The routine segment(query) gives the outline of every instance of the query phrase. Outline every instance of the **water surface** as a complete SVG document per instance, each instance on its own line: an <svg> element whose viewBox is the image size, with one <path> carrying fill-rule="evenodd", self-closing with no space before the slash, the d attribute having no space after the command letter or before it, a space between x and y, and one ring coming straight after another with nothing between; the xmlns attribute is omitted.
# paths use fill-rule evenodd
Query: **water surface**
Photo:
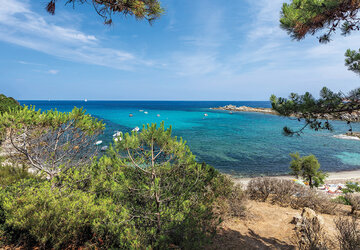
<svg viewBox="0 0 360 250"><path fill-rule="evenodd" d="M267 114L242 112L230 114L229 112L209 110L210 107L216 107L231 104L238 106L244 105L254 107L271 107L269 102L208 101L204 102L184 101L87 101L21 101L22 104L33 105L43 110L54 109L61 111L71 111L74 106L83 107L92 115L104 120L107 128L101 139L106 144L111 142L114 131L118 130L129 133L136 126L141 128L144 123L158 123L164 120L166 126L172 126L174 135L184 137L198 161L203 161L212 165L223 172L238 176L271 175L285 174L289 172L289 164L290 160L289 153L298 151L303 155L314 154L319 160L324 171L338 171L360 169L360 141L339 139L332 136L348 131L347 125L338 121L333 122L335 132L315 132L307 129L301 137L286 137L282 135L282 126L300 127L301 123L285 118ZM354 131L360 131L360 124L353 125ZM147 115L139 110L148 111ZM128 117L131 112L134 117ZM208 116L204 116L206 112Z"/></svg>

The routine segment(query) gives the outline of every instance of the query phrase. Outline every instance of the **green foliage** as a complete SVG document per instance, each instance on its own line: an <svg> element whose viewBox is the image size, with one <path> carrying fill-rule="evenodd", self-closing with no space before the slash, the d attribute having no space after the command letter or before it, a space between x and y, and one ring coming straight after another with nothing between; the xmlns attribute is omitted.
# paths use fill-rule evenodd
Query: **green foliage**
<svg viewBox="0 0 360 250"><path fill-rule="evenodd" d="M341 202L346 205L350 205L351 207L351 214L360 209L360 197L358 193L360 192L360 186L358 182L347 182L346 185L346 187L342 189L342 191L345 195L340 196L338 197L338 201Z"/></svg>
<svg viewBox="0 0 360 250"><path fill-rule="evenodd" d="M295 39L299 40L303 38L308 34L314 35L318 31L325 29L327 30L319 39L320 42L326 42L330 41L330 37L339 27L341 30L343 35L347 35L354 30L359 30L360 26L359 20L356 16L360 7L360 0L293 0L289 3L284 3L282 8L280 21L281 27L285 30Z"/></svg>
<svg viewBox="0 0 360 250"><path fill-rule="evenodd" d="M0 114L6 112L11 111L9 110L17 109L21 107L19 103L14 99L10 97L6 97L5 95L1 94L0 95Z"/></svg>
<svg viewBox="0 0 360 250"><path fill-rule="evenodd" d="M357 122L359 118L351 113L360 109L359 99L360 97L360 89L355 89L345 96L342 92L337 93L333 92L324 86L320 93L320 98L316 99L311 94L307 92L303 95L299 95L294 93L290 94L289 98L278 98L273 94L270 99L273 109L283 116L290 117L294 117L298 119L298 121L304 121L304 126L297 131L285 126L283 131L285 135L300 135L307 126L316 131L321 130L331 130L333 129L328 120L333 119L346 121L350 126L349 131L352 133L351 122Z"/></svg>
<svg viewBox="0 0 360 250"><path fill-rule="evenodd" d="M347 186L343 189L342 190L343 193L349 193L360 192L360 186L358 182L347 182L346 185Z"/></svg>
<svg viewBox="0 0 360 250"><path fill-rule="evenodd" d="M95 195L87 192L63 188L55 188L54 183L46 181L35 183L23 182L6 189L1 189L1 205L5 220L3 226L8 230L5 234L5 239L6 243L18 244L30 247L32 244L44 248L51 248L60 249L68 247L77 247L87 245L87 246L109 248L125 248L138 247L136 237L130 223L124 223L128 218L127 211L120 206L114 204L112 200L104 198L100 199L96 199Z"/></svg>
<svg viewBox="0 0 360 250"><path fill-rule="evenodd" d="M151 23L158 18L163 14L164 10L161 6L159 0L119 0L115 1L111 0L89 0L94 7L98 15L100 15L104 20L105 24L112 24L112 14L120 14L133 16L137 19L143 19L147 20ZM50 14L54 15L55 13L56 0L51 0L47 5L46 9ZM65 0L65 4L70 4L74 7L76 3L82 4L88 1L84 0Z"/></svg>
<svg viewBox="0 0 360 250"><path fill-rule="evenodd" d="M2 165L2 161L0 158L0 187L5 187L15 183L19 181L19 180L26 179L35 178L35 176L28 171L28 167L25 165L15 167L10 165Z"/></svg>
<svg viewBox="0 0 360 250"><path fill-rule="evenodd" d="M299 153L292 153L290 155L292 159L290 163L290 167L292 171L291 174L296 176L298 178L300 175L304 180L308 181L311 188L316 187L320 186L319 185L324 183L324 179L327 177L327 174L322 172L323 171L319 171L320 167L320 165L317 159L314 155L311 155L302 157L301 158Z"/></svg>
<svg viewBox="0 0 360 250"><path fill-rule="evenodd" d="M336 197L332 200L332 201L336 203L346 205L350 205L348 201L345 197L346 196L340 195Z"/></svg>
<svg viewBox="0 0 360 250"><path fill-rule="evenodd" d="M93 145L98 135L104 130L105 126L102 122L85 113L83 109L74 108L72 112L66 113L51 110L43 112L40 110L36 111L34 107L30 107L24 106L24 108L0 114L0 131L6 132L12 147L19 153L17 159L22 156L24 162L28 163L31 167L44 172L51 178L58 174L60 171L66 171L71 167L77 167L89 162L90 158L95 154L96 149Z"/></svg>
<svg viewBox="0 0 360 250"><path fill-rule="evenodd" d="M352 71L358 74L360 74L360 48L358 52L356 50L352 50L348 49L345 54L346 59L345 60L345 64L348 68L348 70Z"/></svg>
<svg viewBox="0 0 360 250"><path fill-rule="evenodd" d="M125 135L123 140L110 147L106 155L100 159L93 169L95 175L91 178L96 181L94 187L99 197L110 195L114 201L124 205L132 216L137 230L137 234L141 236L143 240L142 244L161 248L168 247L170 243L177 245L183 248L190 248L199 247L204 244L214 231L216 224L216 219L212 211L212 205L216 198L227 189L222 183L220 175L217 171L205 164L200 164L195 161L195 157L183 140L171 136L171 128L165 130L163 122L158 128L155 124L144 127L140 133L134 132Z"/></svg>
<svg viewBox="0 0 360 250"><path fill-rule="evenodd" d="M229 204L229 215L239 216L243 211L243 193L241 189L233 187L233 182L208 165L196 163L194 156L184 141L171 136L171 129L165 129L163 122L159 127L154 124L143 128L140 133L134 132L125 135L122 141L110 146L106 154L99 159L93 158L92 163L85 168L70 168L65 172L59 172L53 179L39 178L20 178L0 188L0 244L13 244L30 248L34 246L55 249L84 247L89 248L120 249L145 249L177 247L188 249L195 249L203 247L214 234L216 227L221 220L213 209L221 200Z"/></svg>
<svg viewBox="0 0 360 250"><path fill-rule="evenodd" d="M360 20L357 16L360 6L360 0L292 0L290 4L284 3L281 11L280 26L289 33L292 38L299 40L303 39L308 34L313 35L319 31L325 29L326 31L323 35L319 37L319 41L323 43L329 42L332 34L339 28L344 36L349 34L353 31L358 31L360 28ZM346 59L344 64L352 71L359 74L359 54L354 50L348 49L345 54Z"/></svg>

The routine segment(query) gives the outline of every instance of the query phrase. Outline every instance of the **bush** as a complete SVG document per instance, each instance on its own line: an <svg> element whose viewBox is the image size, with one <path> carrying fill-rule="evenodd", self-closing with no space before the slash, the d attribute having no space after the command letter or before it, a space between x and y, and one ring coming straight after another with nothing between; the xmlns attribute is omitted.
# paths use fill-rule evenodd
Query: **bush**
<svg viewBox="0 0 360 250"><path fill-rule="evenodd" d="M354 214L356 210L357 211L360 210L360 194L348 193L346 193L344 197L346 201L347 204L351 206L351 212L349 213Z"/></svg>
<svg viewBox="0 0 360 250"><path fill-rule="evenodd" d="M217 198L230 192L232 187L227 185L222 175L211 166L197 163L194 156L184 141L171 136L171 128L165 129L163 122L159 127L155 124L144 126L140 133L134 132L130 134L125 134L123 139L110 146L106 154L92 168L93 191L100 197L106 196L111 198L116 204L120 204L128 209L133 218L133 222L138 235L142 238L142 245L158 248L167 248L171 244L184 248L198 248L207 243L214 233L220 219L213 213L213 205Z"/></svg>
<svg viewBox="0 0 360 250"><path fill-rule="evenodd" d="M255 200L259 200L264 202L269 199L273 203L279 203L277 204L288 206L295 195L301 192L305 189L303 186L297 184L290 180L279 179L275 178L270 178L267 177L263 178L258 178L252 179L249 183L247 188L247 192L250 198Z"/></svg>
<svg viewBox="0 0 360 250"><path fill-rule="evenodd" d="M338 239L340 247L340 249L352 250L356 250L360 248L360 230L358 222L355 216L351 218L352 219L341 217L335 220L335 222L336 228L338 232Z"/></svg>
<svg viewBox="0 0 360 250"><path fill-rule="evenodd" d="M234 185L233 181L228 177L222 174L217 180L218 184L214 191L218 197L214 204L214 211L219 217L223 218L242 217L246 215L246 211L247 197L246 193L240 185Z"/></svg>
<svg viewBox="0 0 360 250"><path fill-rule="evenodd" d="M26 165L18 166L14 167L14 166L2 164L2 160L0 158L0 187L5 187L15 183L23 179L35 178L35 176L28 171L28 167Z"/></svg>
<svg viewBox="0 0 360 250"><path fill-rule="evenodd" d="M274 184L277 180L270 178L256 178L249 181L247 188L248 197L254 200L259 200L263 202L264 202L268 199L269 195L273 193L274 188Z"/></svg>
<svg viewBox="0 0 360 250"><path fill-rule="evenodd" d="M296 232L296 237L297 241L296 242L298 246L298 249L303 250L324 250L331 249L329 245L329 241L326 237L326 235L323 230L322 226L319 221L315 217L311 219L309 218L302 218L302 223L300 227Z"/></svg>
<svg viewBox="0 0 360 250"><path fill-rule="evenodd" d="M5 95L1 94L0 95L0 114L12 110L21 108L20 104L14 99L11 97L6 97Z"/></svg>
<svg viewBox="0 0 360 250"><path fill-rule="evenodd" d="M338 205L335 203L331 201L331 199L324 194L316 192L316 191L308 189L309 188L304 188L302 192L297 194L291 201L290 206L295 209L307 207L312 209L315 211L322 213L330 214L334 214Z"/></svg>
<svg viewBox="0 0 360 250"><path fill-rule="evenodd" d="M286 180L274 178L255 178L250 181L247 188L247 192L250 198L255 200L266 201L268 200L273 203L276 203L283 206L290 206L296 209L307 207L319 212L324 213L332 214L335 212L337 205L333 202L325 195L319 193L304 186L297 184L290 180Z"/></svg>
<svg viewBox="0 0 360 250"><path fill-rule="evenodd" d="M130 224L124 224L123 222L130 218L126 211L123 207L116 205L109 199L102 199L96 200L95 195L77 190L63 189L55 188L52 182L44 181L36 184L28 182L24 182L6 189L1 189L1 205L5 220L2 222L5 229L5 242L9 244L23 245L29 247L36 245L42 248L53 248L58 249L70 247L89 246L113 247L120 248L137 246L137 237Z"/></svg>
<svg viewBox="0 0 360 250"><path fill-rule="evenodd" d="M32 178L19 181L0 189L0 230L4 236L0 238L7 244L14 244L26 247L36 246L42 248L68 248L87 247L92 248L143 249L178 247L186 249L198 249L205 245L215 233L221 218L214 211L214 206L221 198L227 202L229 214L239 216L242 212L242 202L244 194L239 187L234 188L230 179L222 175L210 165L196 163L194 156L184 141L171 136L171 128L166 130L162 124L159 127L150 124L139 133L124 134L123 140L111 145L104 156L81 168L74 168L70 164L65 166L68 170L57 174L50 179Z"/></svg>
<svg viewBox="0 0 360 250"><path fill-rule="evenodd" d="M24 106L24 108L10 112L0 113L0 131L5 131L11 145L10 150L18 153L12 158L17 161L21 160L35 170L46 173L49 178L53 178L61 172L67 171L71 167L80 167L88 164L97 151L93 144L97 139L97 137L105 128L103 123L87 114L82 109L74 108L70 113L63 113L53 110L42 112L40 110L36 111L34 107L30 107Z"/></svg>

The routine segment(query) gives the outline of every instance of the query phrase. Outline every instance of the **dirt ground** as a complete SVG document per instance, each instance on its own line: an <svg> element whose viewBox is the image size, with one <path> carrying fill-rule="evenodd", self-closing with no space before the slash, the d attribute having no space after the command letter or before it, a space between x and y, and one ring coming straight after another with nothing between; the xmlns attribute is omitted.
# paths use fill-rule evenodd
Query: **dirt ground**
<svg viewBox="0 0 360 250"><path fill-rule="evenodd" d="M296 249L295 225L291 223L293 217L301 214L302 210L296 210L291 208L274 205L267 203L253 201L249 201L248 206L248 214L245 218L241 218L225 220L221 225L220 229L214 240L213 244L206 249L220 249L222 250L233 249ZM336 242L336 234L334 220L337 216L333 215L320 214L324 220L324 227L328 236L332 241Z"/></svg>

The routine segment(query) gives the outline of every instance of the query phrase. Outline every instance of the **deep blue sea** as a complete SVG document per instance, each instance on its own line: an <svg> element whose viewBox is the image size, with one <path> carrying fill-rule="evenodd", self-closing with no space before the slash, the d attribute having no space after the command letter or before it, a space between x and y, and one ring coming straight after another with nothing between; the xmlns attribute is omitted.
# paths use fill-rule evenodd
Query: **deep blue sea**
<svg viewBox="0 0 360 250"><path fill-rule="evenodd" d="M339 139L333 136L346 132L348 128L346 124L338 121L332 122L335 132L315 132L307 129L301 137L286 137L281 134L283 126L299 127L303 124L296 121L272 115L257 113L237 113L231 114L225 111L213 111L208 108L232 104L237 106L270 107L270 102L214 101L89 101L21 101L21 104L32 105L43 110L56 109L60 111L70 111L75 107L84 107L91 115L101 119L106 123L106 130L100 139L104 141L103 146L111 142L114 131L130 132L136 126L141 128L144 123L159 123L164 120L166 126L172 126L174 135L182 137L186 140L192 151L200 162L205 162L212 165L221 171L236 176L273 175L285 174L289 172L289 164L290 160L289 153L298 152L303 155L314 154L319 160L322 169L326 171L339 171L360 169L360 141ZM360 131L360 124L353 125L354 131ZM147 115L139 110L148 111ZM128 117L131 112L134 117ZM207 113L207 118L203 115Z"/></svg>

